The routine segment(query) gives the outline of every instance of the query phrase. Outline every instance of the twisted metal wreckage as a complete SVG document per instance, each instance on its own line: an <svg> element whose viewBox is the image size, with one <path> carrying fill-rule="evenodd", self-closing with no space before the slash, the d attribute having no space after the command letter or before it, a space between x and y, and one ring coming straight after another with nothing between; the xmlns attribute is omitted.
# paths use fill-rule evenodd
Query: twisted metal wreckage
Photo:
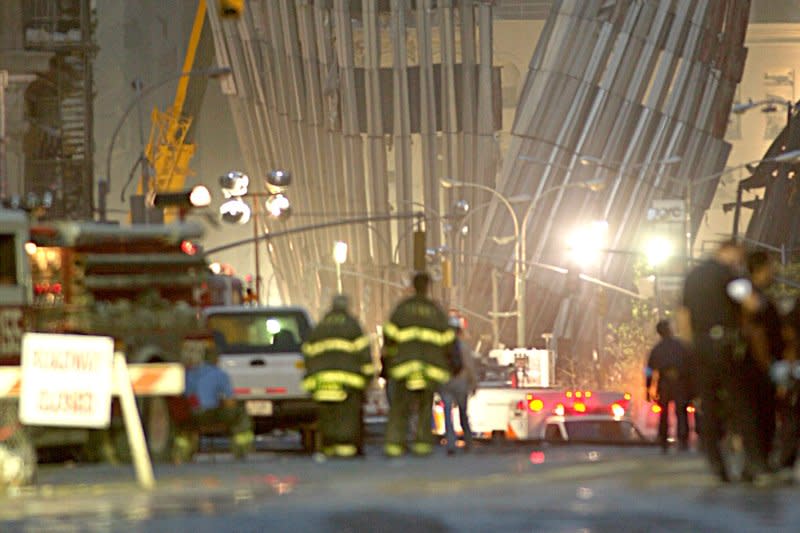
<svg viewBox="0 0 800 533"><path fill-rule="evenodd" d="M249 174L264 177L271 168L289 168L297 178L292 193L294 213L309 213L316 222L353 215L409 211L415 201L425 207L429 248L455 256L455 290L441 294L454 306L471 310L468 316L487 317L491 308L510 309L515 305L514 273L525 277L525 344L534 344L545 331L589 349L595 345L594 286L574 285L562 272L536 268L536 264L566 265L561 232L578 222L599 219L609 221L609 249L630 250L638 243L648 207L655 198L684 198L688 181L723 170L731 147L723 139L736 86L741 77L746 54L743 44L748 20L749 0L682 0L554 1L532 58L508 139L501 138L500 71L493 64L493 2L472 0L253 0L241 20L231 24L210 13L218 66L231 66L235 75L224 85ZM319 309L328 303L322 287L335 287L326 269L334 240L348 240L359 275L346 282L370 328L383 321L383 310L399 295L392 286L410 269L412 221L405 220L310 232L268 242L268 248L283 299ZM527 194L536 205L527 220L525 264L516 272L516 249L494 236L508 235L514 229L507 208L492 194L474 187L440 188L441 177L494 188L507 197ZM615 285L632 288L633 258L628 254L607 254L592 275ZM711 201L718 181L708 180L691 188L691 236ZM450 207L461 197L480 208L478 230L462 236ZM608 185L600 193L563 185L603 177ZM502 320L499 341L512 345L514 320ZM472 320L474 338L489 331L489 320ZM623 309L623 295L611 298L610 313ZM490 279L500 271L494 305ZM583 157L599 158L599 165L580 165ZM269 221L266 230L297 222ZM513 206L520 219L528 206Z"/></svg>

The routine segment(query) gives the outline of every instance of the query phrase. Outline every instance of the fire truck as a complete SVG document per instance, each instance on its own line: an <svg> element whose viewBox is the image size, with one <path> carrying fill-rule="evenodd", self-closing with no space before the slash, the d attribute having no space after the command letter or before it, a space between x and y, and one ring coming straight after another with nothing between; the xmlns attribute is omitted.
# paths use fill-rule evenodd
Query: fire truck
<svg viewBox="0 0 800 533"><path fill-rule="evenodd" d="M211 305L223 295L226 301L241 301L241 287L212 274L198 242L204 233L201 225L190 222L161 225L122 225L77 221L33 222L27 212L0 208L0 365L18 365L23 332L72 333L111 336L130 363L178 362L184 343L199 329L198 308L204 304ZM90 451L103 450L106 457L109 446L122 459L126 454L126 440L119 417L112 417L112 428L102 436L103 443L90 442L99 432L80 429L26 428L38 449L60 446L82 447ZM173 429L166 397L152 397L138 400L147 440L153 459L168 459L171 451ZM3 412L16 412L16 402L5 401ZM231 297L231 286L239 292Z"/></svg>

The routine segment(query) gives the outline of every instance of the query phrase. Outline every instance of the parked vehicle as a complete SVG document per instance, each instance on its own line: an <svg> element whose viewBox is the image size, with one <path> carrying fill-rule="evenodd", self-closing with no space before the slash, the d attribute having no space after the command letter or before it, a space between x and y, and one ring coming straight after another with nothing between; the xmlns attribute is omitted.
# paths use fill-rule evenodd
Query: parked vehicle
<svg viewBox="0 0 800 533"><path fill-rule="evenodd" d="M302 436L304 448L310 451L314 448L316 413L315 403L301 385L305 371L301 346L312 330L312 320L306 309L294 306L276 307L254 306L213 306L203 309L204 327L212 333L219 355L219 366L230 375L236 399L244 402L246 412L253 418L255 433L264 433L277 429L299 430Z"/></svg>

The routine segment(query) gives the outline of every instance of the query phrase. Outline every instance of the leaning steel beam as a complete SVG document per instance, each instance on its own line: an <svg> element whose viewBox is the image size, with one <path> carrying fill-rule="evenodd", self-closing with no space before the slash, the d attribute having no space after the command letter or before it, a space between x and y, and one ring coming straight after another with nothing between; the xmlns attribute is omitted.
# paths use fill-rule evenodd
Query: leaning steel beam
<svg viewBox="0 0 800 533"><path fill-rule="evenodd" d="M684 197L687 182L694 176L714 173L722 167L730 147L725 143L723 118L730 108L733 91L740 78L745 53L743 42L749 4L746 0L594 2L555 1L532 60L521 96L498 186L505 195L530 194L536 202L526 226L528 261L567 264L562 241L566 228L575 221L604 217L611 228L609 247L631 250L641 235L648 205L655 197ZM521 295L532 307L526 327L527 342L552 329L564 281L541 272L532 278L528 293ZM510 270L514 250L497 247L490 236L508 235L512 228L510 217L498 203L493 208L475 246L510 259L505 270ZM607 258L598 273L614 285L630 285L631 259L623 256ZM693 190L691 219L696 226L709 203L713 182ZM478 266L470 278L469 293L482 301L489 301L486 281L490 268ZM589 341L579 333L591 322L588 305L571 306L574 341ZM580 181L605 176L609 186L600 194L567 186ZM501 290L501 308L513 308L513 292L507 286ZM578 163L585 155L600 159L604 163L593 168ZM681 156L680 164L655 164L673 156ZM580 290L587 304L593 295Z"/></svg>

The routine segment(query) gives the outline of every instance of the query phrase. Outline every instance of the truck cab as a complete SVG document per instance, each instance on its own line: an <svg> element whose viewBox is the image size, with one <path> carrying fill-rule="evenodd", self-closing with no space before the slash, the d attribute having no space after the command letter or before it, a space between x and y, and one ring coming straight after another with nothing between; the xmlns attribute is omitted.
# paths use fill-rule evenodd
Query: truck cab
<svg viewBox="0 0 800 533"><path fill-rule="evenodd" d="M245 410L253 418L255 433L265 433L275 429L295 429L300 431L305 449L313 449L316 404L301 386L306 371L301 346L312 330L312 320L306 309L296 306L213 306L203 309L204 328L212 333L219 357L218 365L230 376L236 398L244 403Z"/></svg>

